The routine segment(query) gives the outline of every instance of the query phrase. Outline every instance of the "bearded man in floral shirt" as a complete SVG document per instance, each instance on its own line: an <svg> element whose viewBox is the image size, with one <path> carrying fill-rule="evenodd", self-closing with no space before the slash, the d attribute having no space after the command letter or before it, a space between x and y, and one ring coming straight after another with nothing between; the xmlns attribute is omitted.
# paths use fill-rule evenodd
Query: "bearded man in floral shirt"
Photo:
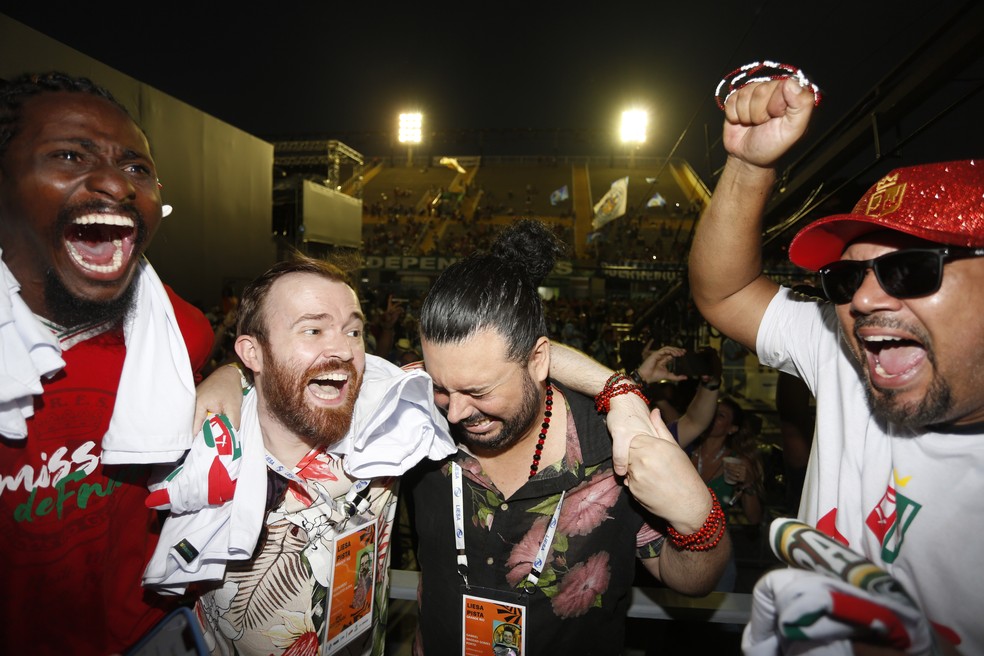
<svg viewBox="0 0 984 656"><path fill-rule="evenodd" d="M491 653L504 623L517 628L519 654L621 654L636 557L666 586L684 594L703 595L713 590L731 552L718 503L660 420L642 425L630 444L626 484L614 473L611 439L602 414L612 408L646 418L649 410L636 385L625 376L612 376L594 401L549 379L550 345L538 287L564 248L551 231L540 223L524 219L503 233L489 253L476 253L450 266L431 288L421 310L420 326L424 365L434 382L435 401L445 411L459 450L442 462L423 462L406 474L420 567L419 626L413 653Z"/></svg>
<svg viewBox="0 0 984 656"><path fill-rule="evenodd" d="M328 261L297 255L272 267L245 286L239 311L235 350L252 383L244 394L234 367L222 366L204 384L198 404L228 417L219 438L210 432L199 441L225 447L213 461L210 449L193 450L181 469L169 477L164 496L156 489L148 503L158 508L166 500L171 510L158 549L145 574L146 587L172 593L184 591L176 585L193 581L192 594L200 594L195 608L209 654L247 656L382 656L385 650L391 536L397 509L399 475L422 458L443 459L455 449L434 401L431 380L421 371L404 371L385 359L365 353L364 314L348 273ZM190 511L184 500L202 489L201 478L208 478L209 500ZM189 467L191 457L204 452L203 467ZM219 466L239 458L239 464L226 475ZM232 489L215 489L233 477L237 475ZM189 471L199 473L183 489ZM223 515L216 500L230 507ZM228 526L230 536L217 541Z"/></svg>

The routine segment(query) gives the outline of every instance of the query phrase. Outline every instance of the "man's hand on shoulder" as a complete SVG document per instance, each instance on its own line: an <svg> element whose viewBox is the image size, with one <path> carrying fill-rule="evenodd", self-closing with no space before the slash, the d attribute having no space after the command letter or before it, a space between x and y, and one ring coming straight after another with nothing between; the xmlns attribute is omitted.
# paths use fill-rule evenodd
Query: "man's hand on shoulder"
<svg viewBox="0 0 984 656"><path fill-rule="evenodd" d="M240 427L243 394L242 377L237 367L228 365L218 367L203 381L196 387L196 406L193 427L195 433L199 430L209 413L226 415L236 430Z"/></svg>

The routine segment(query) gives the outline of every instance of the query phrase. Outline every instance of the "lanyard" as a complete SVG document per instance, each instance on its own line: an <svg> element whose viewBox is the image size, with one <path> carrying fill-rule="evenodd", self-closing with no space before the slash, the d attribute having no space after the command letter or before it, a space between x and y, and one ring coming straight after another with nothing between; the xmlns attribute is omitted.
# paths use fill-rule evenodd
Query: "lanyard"
<svg viewBox="0 0 984 656"><path fill-rule="evenodd" d="M309 541L302 552L311 564L312 573L318 583L327 588L332 583L329 574L333 571L332 557L335 552L333 544L337 537L345 535L350 522L357 527L371 521L372 517L356 517L370 509L370 480L357 479L343 498L336 501L322 482L316 479L304 479L267 452L265 458L268 467L277 474L296 484L307 493L313 502L310 506L290 512L271 511L266 518L268 523L285 520L305 531Z"/></svg>
<svg viewBox="0 0 984 656"><path fill-rule="evenodd" d="M328 496L321 485L312 480L307 480L298 476L267 451L265 458L268 467L281 476L297 484L306 490L316 492L318 496L341 514L343 523L349 518L365 512L370 506L370 481L366 479L360 479L356 480L346 494L345 499L338 502Z"/></svg>
<svg viewBox="0 0 984 656"><path fill-rule="evenodd" d="M451 462L452 492L452 504L458 572L463 579L466 586L468 585L468 567L465 547L462 472L460 466L455 462ZM534 588L539 579L553 540L566 491L563 491L542 540L523 588L529 592Z"/></svg>

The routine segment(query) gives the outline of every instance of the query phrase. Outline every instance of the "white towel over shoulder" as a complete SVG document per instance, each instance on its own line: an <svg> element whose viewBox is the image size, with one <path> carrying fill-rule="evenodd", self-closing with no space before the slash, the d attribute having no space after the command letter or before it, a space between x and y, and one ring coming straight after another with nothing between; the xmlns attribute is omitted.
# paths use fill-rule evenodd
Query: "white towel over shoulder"
<svg viewBox="0 0 984 656"><path fill-rule="evenodd" d="M433 379L422 369L404 370L385 359L374 355L366 355L366 366L361 389L354 410L352 423L346 436L330 450L332 454L345 456L342 466L351 477L368 479L382 476L399 475L424 458L440 460L456 451L456 447L450 436L446 419L433 402Z"/></svg>
<svg viewBox="0 0 984 656"><path fill-rule="evenodd" d="M127 350L109 429L103 439L103 462L108 464L172 462L177 460L191 447L195 397L195 386L187 349L164 286L150 264L143 258L137 271L135 307L124 329ZM53 375L65 366L57 338L32 312L20 296L20 286L8 267L0 259L0 434L12 439L26 439L27 433L26 420L34 413L34 397L43 393L42 379Z"/></svg>
<svg viewBox="0 0 984 656"><path fill-rule="evenodd" d="M256 389L244 397L239 438L243 452L238 471L229 471L230 478L237 480L234 498L220 505L208 505L206 479L215 457L215 449L201 448L202 432L183 463L181 473L167 483L172 501L172 513L165 521L159 543L144 574L143 583L165 594L183 594L190 582L222 579L227 561L249 558L262 528L266 495L265 450L256 410ZM377 356L367 355L365 372L349 432L330 452L342 456L344 470L354 479L398 476L423 459L440 460L457 451L446 420L433 402L433 386L430 377L422 370L405 371Z"/></svg>
<svg viewBox="0 0 984 656"><path fill-rule="evenodd" d="M178 461L191 446L196 396L194 378L186 345L164 286L147 260L142 259L137 275L136 306L124 328L127 351L113 414L108 430L102 441L103 462L109 464L132 463L160 463Z"/></svg>
<svg viewBox="0 0 984 656"><path fill-rule="evenodd" d="M233 500L219 505L208 505L208 475L216 454L215 449L206 446L204 432L199 432L194 445L175 477L165 484L171 497L171 515L165 520L156 549L144 573L143 583L165 594L183 595L189 582L203 580L220 580L224 574L227 561L249 559L261 532L267 485L265 451L256 411L256 390L244 397L241 424L238 436L243 454L229 470L229 476L237 482Z"/></svg>
<svg viewBox="0 0 984 656"><path fill-rule="evenodd" d="M34 396L43 393L41 378L47 378L63 368L65 363L61 357L61 349L53 333L38 320L20 296L20 285L2 259L2 250L0 250L0 435L14 439L25 439L27 435L26 419L34 415Z"/></svg>

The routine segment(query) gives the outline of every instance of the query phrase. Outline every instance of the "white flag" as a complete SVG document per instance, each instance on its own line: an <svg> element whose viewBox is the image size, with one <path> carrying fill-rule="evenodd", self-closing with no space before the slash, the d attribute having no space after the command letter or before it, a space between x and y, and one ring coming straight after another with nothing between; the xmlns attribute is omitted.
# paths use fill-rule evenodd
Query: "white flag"
<svg viewBox="0 0 984 656"><path fill-rule="evenodd" d="M466 173L466 169L460 165L456 158L448 157L440 157L439 163L445 166L462 174Z"/></svg>
<svg viewBox="0 0 984 656"><path fill-rule="evenodd" d="M591 226L596 230L611 221L620 217L626 213L627 203L627 187L629 179L628 175L613 182L610 188L594 207L594 218Z"/></svg>

